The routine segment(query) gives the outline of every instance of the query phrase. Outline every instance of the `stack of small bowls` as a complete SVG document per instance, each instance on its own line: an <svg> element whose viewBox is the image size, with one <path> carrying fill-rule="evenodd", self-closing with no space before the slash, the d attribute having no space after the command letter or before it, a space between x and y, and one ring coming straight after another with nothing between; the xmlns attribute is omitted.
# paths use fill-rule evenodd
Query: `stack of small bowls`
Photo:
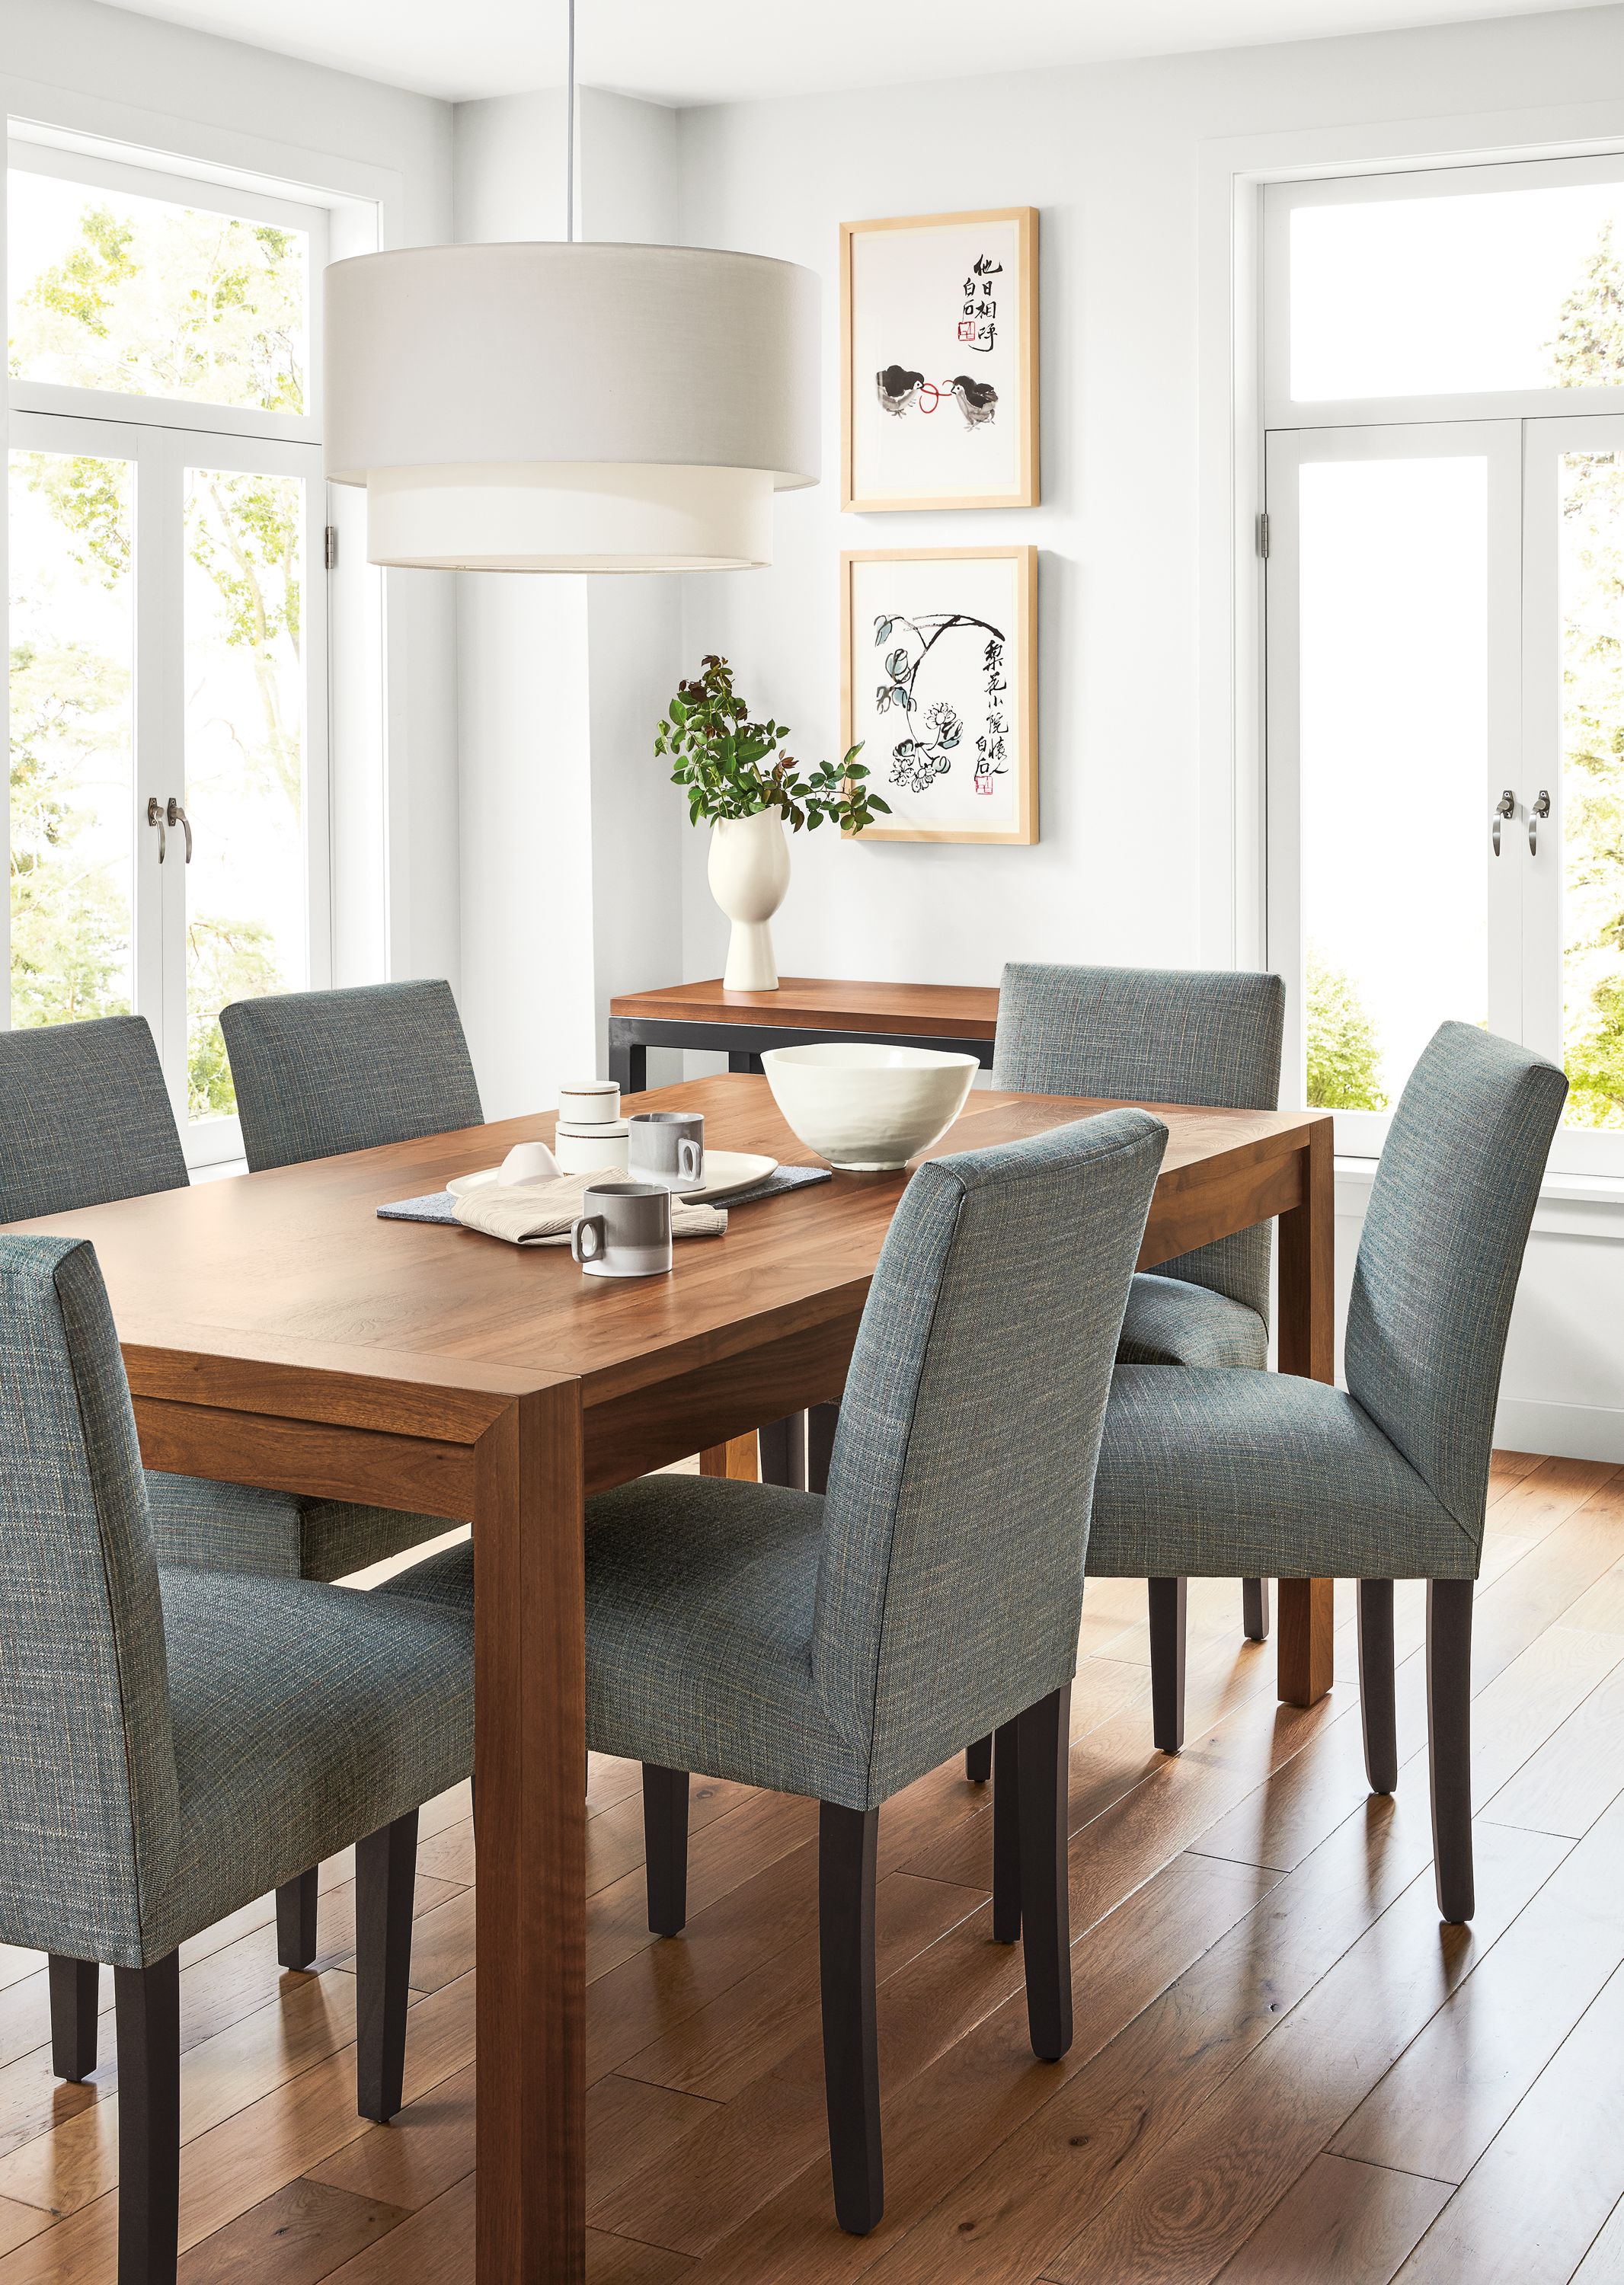
<svg viewBox="0 0 1624 2285"><path fill-rule="evenodd" d="M594 1080L561 1086L553 1151L561 1173L626 1172L629 1161L629 1130L627 1122L619 1116L620 1089L616 1082Z"/></svg>

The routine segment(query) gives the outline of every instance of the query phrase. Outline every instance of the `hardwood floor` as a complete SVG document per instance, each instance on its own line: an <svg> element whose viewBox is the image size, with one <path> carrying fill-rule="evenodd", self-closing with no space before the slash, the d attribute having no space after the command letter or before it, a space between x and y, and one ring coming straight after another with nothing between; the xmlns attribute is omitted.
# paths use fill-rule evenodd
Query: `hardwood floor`
<svg viewBox="0 0 1624 2285"><path fill-rule="evenodd" d="M1362 1776L1351 1591L1338 1590L1336 1689L1306 1711L1276 1704L1273 1647L1243 1640L1239 1582L1191 1584L1187 1747L1176 1763L1152 1753L1143 1585L1098 1581L1087 1592L1070 1755L1076 2046L1059 2065L1037 2064L1028 2049L1018 1955L990 1941L990 1795L948 1766L923 1779L883 1813L878 1918L888 2210L872 2237L843 2239L831 2219L819 2049L813 1805L710 1780L694 1785L689 1927L661 1943L644 1926L638 1771L594 1756L589 1800L592 2285L1624 2285L1624 1470L1507 1453L1497 1457L1473 1651L1479 1917L1470 1931L1440 1928L1429 1867L1421 1588L1397 1590L1400 1787L1392 1802L1370 1800ZM387 2130L355 2115L352 1866L325 1866L317 1969L279 1976L270 1897L183 1951L182 2285L451 2285L472 2276L474 1852L466 1787L423 1812L404 2113ZM88 2285L113 2275L117 2094L112 2014L102 2016L102 2068L82 2088L51 2077L43 1960L0 1947L0 2285Z"/></svg>

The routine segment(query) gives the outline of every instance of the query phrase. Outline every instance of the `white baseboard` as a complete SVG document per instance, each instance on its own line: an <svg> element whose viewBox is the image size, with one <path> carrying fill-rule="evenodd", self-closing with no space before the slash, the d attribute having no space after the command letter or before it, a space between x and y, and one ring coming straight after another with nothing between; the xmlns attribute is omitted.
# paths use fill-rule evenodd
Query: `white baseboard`
<svg viewBox="0 0 1624 2285"><path fill-rule="evenodd" d="M1508 1399L1502 1399L1496 1415L1495 1442L1499 1449L1624 1464L1624 1409Z"/></svg>

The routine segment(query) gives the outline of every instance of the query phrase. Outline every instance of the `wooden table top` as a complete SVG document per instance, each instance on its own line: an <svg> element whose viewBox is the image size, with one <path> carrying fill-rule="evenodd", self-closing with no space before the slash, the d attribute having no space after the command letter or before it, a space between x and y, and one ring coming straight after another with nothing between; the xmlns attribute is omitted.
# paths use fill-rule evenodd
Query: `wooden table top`
<svg viewBox="0 0 1624 2285"><path fill-rule="evenodd" d="M513 1394L566 1375L581 1380L588 1408L797 1331L859 1313L906 1174L836 1174L830 1182L734 1210L724 1238L678 1241L673 1276L627 1284L584 1278L564 1248L517 1248L462 1229L378 1220L377 1205L440 1190L451 1176L498 1162L515 1141L552 1136L553 1112L14 1224L93 1240L137 1393L143 1352L164 1355L170 1394L177 1355L242 1360ZM1211 1217L1215 1182L1243 1186L1302 1150L1314 1114L1165 1108L1171 1137L1141 1264L1169 1258L1193 1241L1192 1211ZM763 1079L734 1074L649 1093L644 1104L702 1110L713 1148L765 1150L784 1162L818 1163L783 1124ZM936 1155L1042 1132L1106 1106L1071 1099L977 1090Z"/></svg>
<svg viewBox="0 0 1624 2285"><path fill-rule="evenodd" d="M1000 993L996 986L964 986L785 977L775 993L726 991L718 978L624 995L610 1001L610 1015L662 1020L800 1028L904 1033L947 1038L992 1040L995 1033Z"/></svg>

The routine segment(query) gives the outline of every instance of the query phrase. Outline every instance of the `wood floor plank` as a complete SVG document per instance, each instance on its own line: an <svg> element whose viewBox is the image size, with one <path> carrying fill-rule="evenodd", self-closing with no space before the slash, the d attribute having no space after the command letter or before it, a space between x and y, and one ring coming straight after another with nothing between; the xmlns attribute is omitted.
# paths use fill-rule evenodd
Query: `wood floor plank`
<svg viewBox="0 0 1624 2285"><path fill-rule="evenodd" d="M1624 2285L1624 2198L1620 2199L1582 2261L1573 2274L1571 2285Z"/></svg>
<svg viewBox="0 0 1624 2285"><path fill-rule="evenodd" d="M1310 2166L1220 2273L1222 2285L1388 2285L1450 2195L1454 2185L1322 2154Z"/></svg>
<svg viewBox="0 0 1624 2285"><path fill-rule="evenodd" d="M402 2210L302 2179L293 2182L188 2250L180 2262L177 2285L238 2285L250 2278L255 2285L316 2285L341 2263L388 2234L407 2218Z"/></svg>
<svg viewBox="0 0 1624 2285"><path fill-rule="evenodd" d="M1478 1833L1479 1910L1472 1929L1440 1928L1430 1869L1422 1874L1258 2046L1180 2132L1137 2163L1107 2203L1046 2268L1066 2285L1110 2277L1115 2285L1208 2285L1364 2096L1554 1870L1564 1847L1545 1836L1485 1826Z"/></svg>
<svg viewBox="0 0 1624 2285"><path fill-rule="evenodd" d="M474 2285L474 2183L470 2176L410 2219L388 2239L332 2273L327 2285ZM586 2232L586 2285L674 2285L691 2273L692 2264L686 2258L612 2236L593 2227Z"/></svg>
<svg viewBox="0 0 1624 2285"><path fill-rule="evenodd" d="M1618 2063L1624 2048L1624 1969L1620 1969L1578 2024L1400 2273L1402 2285L1564 2285L1587 2255L1624 2189L1624 2075Z"/></svg>
<svg viewBox="0 0 1624 2285"><path fill-rule="evenodd" d="M1624 1894L1624 1803L1620 1803L1575 1847L1517 1920L1331 2140L1330 2149L1346 2155L1457 2183L1463 2180L1619 1966L1624 1949L1619 1900Z"/></svg>

